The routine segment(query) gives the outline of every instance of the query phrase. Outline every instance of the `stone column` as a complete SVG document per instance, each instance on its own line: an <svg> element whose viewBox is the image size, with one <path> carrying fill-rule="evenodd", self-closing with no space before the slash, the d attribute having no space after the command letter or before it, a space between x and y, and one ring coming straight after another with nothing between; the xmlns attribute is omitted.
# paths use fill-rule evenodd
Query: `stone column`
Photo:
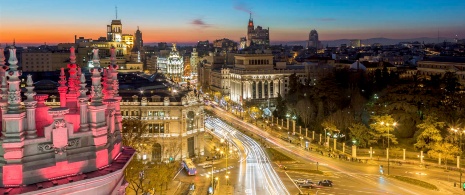
<svg viewBox="0 0 465 195"><path fill-rule="evenodd" d="M406 156L406 149L403 149L403 159L405 162Z"/></svg>
<svg viewBox="0 0 465 195"><path fill-rule="evenodd" d="M258 83L259 82L255 81L255 98L257 99L261 98L258 96Z"/></svg>
<svg viewBox="0 0 465 195"><path fill-rule="evenodd" d="M356 153L357 148L356 145L353 145L352 148L352 157L356 158L357 156L357 151Z"/></svg>
<svg viewBox="0 0 465 195"><path fill-rule="evenodd" d="M369 151L370 155L370 159L372 159L373 151L372 147L371 146Z"/></svg>
<svg viewBox="0 0 465 195"><path fill-rule="evenodd" d="M24 93L27 97L27 99L24 103L27 111L26 115L27 117L27 127L26 131L27 133L26 138L31 139L36 138L37 136L36 124L35 121L36 121L35 112L37 101L34 100L34 96L37 94L33 91L34 87L33 85L32 76L28 74L27 79L27 88L26 86L27 92Z"/></svg>
<svg viewBox="0 0 465 195"><path fill-rule="evenodd" d="M299 134L302 135L301 129L302 130L301 126L299 126Z"/></svg>
<svg viewBox="0 0 465 195"><path fill-rule="evenodd" d="M261 82L262 93L260 98L265 98L266 94L265 96L265 82L263 79Z"/></svg>
<svg viewBox="0 0 465 195"><path fill-rule="evenodd" d="M86 93L88 90L86 88L86 84L85 75L83 74L81 74L80 83L80 90L79 88L80 95L78 99L79 99L80 121L80 129L78 130L82 131L80 132L89 131L88 120L88 114L87 116L88 108L88 98L86 94Z"/></svg>
<svg viewBox="0 0 465 195"><path fill-rule="evenodd" d="M304 136L308 138L308 128L305 128L306 135Z"/></svg>
<svg viewBox="0 0 465 195"><path fill-rule="evenodd" d="M336 151L337 147L336 148L337 140L335 139L333 139L334 143L334 151Z"/></svg>
<svg viewBox="0 0 465 195"><path fill-rule="evenodd" d="M457 156L457 168L461 169L460 168L460 156Z"/></svg>
<svg viewBox="0 0 465 195"><path fill-rule="evenodd" d="M322 140L322 134L320 132L319 136L320 135L319 141L321 144Z"/></svg>
<svg viewBox="0 0 465 195"><path fill-rule="evenodd" d="M312 138L314 141L315 137L314 139L315 135L315 131L312 131ZM320 141L321 143L321 140Z"/></svg>
<svg viewBox="0 0 465 195"><path fill-rule="evenodd" d="M287 128L289 131L289 118L287 118Z"/></svg>
<svg viewBox="0 0 465 195"><path fill-rule="evenodd" d="M1 138L3 139L5 136L6 130L5 123L3 120L3 118L6 112L7 112L8 100L7 84L6 80L6 76L2 76L1 79L2 82L1 83L0 90L1 88L0 97L0 102L1 116L0 120L2 129L2 134ZM2 69L4 68L0 67L1 70L4 70Z"/></svg>
<svg viewBox="0 0 465 195"><path fill-rule="evenodd" d="M343 141L342 145L343 143L342 150L343 155L345 152L345 143Z"/></svg>
<svg viewBox="0 0 465 195"><path fill-rule="evenodd" d="M267 93L268 98L272 98L271 95L271 87L272 83L269 79L267 82L268 82L268 86L267 84L268 90L268 95Z"/></svg>

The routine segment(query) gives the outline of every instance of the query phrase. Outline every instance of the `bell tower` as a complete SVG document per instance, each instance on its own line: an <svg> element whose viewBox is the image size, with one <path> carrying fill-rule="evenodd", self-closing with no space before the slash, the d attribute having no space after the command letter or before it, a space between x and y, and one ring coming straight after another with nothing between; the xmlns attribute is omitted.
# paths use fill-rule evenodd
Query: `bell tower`
<svg viewBox="0 0 465 195"><path fill-rule="evenodd" d="M252 20L251 13L252 15L251 11L250 14L247 30L247 46L250 46L251 44L251 39L253 35L254 27L253 18Z"/></svg>

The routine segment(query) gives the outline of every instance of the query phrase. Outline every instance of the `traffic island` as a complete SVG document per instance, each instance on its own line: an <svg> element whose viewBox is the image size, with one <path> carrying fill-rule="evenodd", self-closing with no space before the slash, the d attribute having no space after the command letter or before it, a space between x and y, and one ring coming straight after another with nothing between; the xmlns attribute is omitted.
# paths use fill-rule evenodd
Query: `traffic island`
<svg viewBox="0 0 465 195"><path fill-rule="evenodd" d="M401 181L411 184L426 188L432 190L439 191L439 189L434 185L424 181L408 177L400 176L396 175L392 175L388 177L390 177L398 180Z"/></svg>

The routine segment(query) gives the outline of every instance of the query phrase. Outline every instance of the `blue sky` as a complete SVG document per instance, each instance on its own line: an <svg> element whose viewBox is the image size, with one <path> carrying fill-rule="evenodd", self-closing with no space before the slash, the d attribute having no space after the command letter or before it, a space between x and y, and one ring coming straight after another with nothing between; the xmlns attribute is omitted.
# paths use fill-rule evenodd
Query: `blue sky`
<svg viewBox="0 0 465 195"><path fill-rule="evenodd" d="M465 1L453 0L393 0L387 1L369 0L289 0L285 1L271 0L246 1L234 0L181 0L173 1L163 0L141 1L127 1L82 0L78 1L58 0L20 0L14 1L0 0L0 43L11 42L14 38L19 42L55 43L60 42L72 42L75 35L96 39L100 36L105 36L106 25L110 23L115 17L115 6L118 6L118 18L122 20L124 33L133 34L138 25L143 33L145 42L195 42L201 40L212 40L220 38L228 38L238 41L240 36L245 36L250 11L255 24L270 28L270 36L272 41L283 41L304 40L308 38L308 34L311 29L317 29L322 40L329 40L345 38L368 38L379 37L396 38L435 37L439 28L441 36L452 37L456 34L461 38L465 38Z"/></svg>

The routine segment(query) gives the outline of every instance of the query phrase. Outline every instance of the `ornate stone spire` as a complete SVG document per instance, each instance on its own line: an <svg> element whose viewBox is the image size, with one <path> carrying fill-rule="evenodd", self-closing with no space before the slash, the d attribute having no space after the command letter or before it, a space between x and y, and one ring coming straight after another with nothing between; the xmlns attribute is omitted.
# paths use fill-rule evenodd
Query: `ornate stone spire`
<svg viewBox="0 0 465 195"><path fill-rule="evenodd" d="M92 74L91 80L92 79L91 104L95 106L102 105L102 94L101 77L100 73L102 72L102 68L100 68L100 63L98 53L98 49L94 47L93 51L94 55L93 56L93 61L94 67L89 70Z"/></svg>
<svg viewBox="0 0 465 195"><path fill-rule="evenodd" d="M86 88L86 82L85 75L83 74L81 74L80 81L80 88L79 90L80 94L79 99L83 99L87 100L88 98L86 94L86 93L88 90Z"/></svg>
<svg viewBox="0 0 465 195"><path fill-rule="evenodd" d="M99 49L95 48L93 50L93 57L92 62L93 60L93 66L96 67L100 67L100 62L99 55L98 53Z"/></svg>
<svg viewBox="0 0 465 195"><path fill-rule="evenodd" d="M60 76L60 80L57 82L61 85L58 88L58 89L60 96L60 107L66 107L66 94L68 87L64 84L66 84L66 78L64 70L64 68L61 68Z"/></svg>
<svg viewBox="0 0 465 195"><path fill-rule="evenodd" d="M0 47L0 78L6 75L5 74L5 73L8 68L9 67L5 65L5 59L6 59L4 55L4 49Z"/></svg>
<svg viewBox="0 0 465 195"><path fill-rule="evenodd" d="M86 93L88 90L86 88L86 84L85 75L83 74L81 74L80 83L80 90L79 88L80 96L77 98L79 99L80 113L80 131L87 131L89 130L88 123L88 115L87 117L88 112L87 101L88 103L88 98L86 94Z"/></svg>
<svg viewBox="0 0 465 195"><path fill-rule="evenodd" d="M75 61L76 57L74 51L75 51L74 47L71 47L70 50L70 64L67 65L68 70L69 74L70 75L68 80L69 94L77 94L77 85L75 84L79 84L78 79L78 78L76 75L77 70L77 65L75 64L76 60Z"/></svg>
<svg viewBox="0 0 465 195"><path fill-rule="evenodd" d="M27 128L26 132L27 132L26 138L31 139L31 138L35 138L37 137L37 133L35 121L36 121L35 114L35 110L37 102L34 98L35 94L37 93L33 91L34 89L33 83L31 74L27 76L27 90L28 91L23 94L27 96L27 100L23 101L26 108L27 114Z"/></svg>
<svg viewBox="0 0 465 195"><path fill-rule="evenodd" d="M102 91L104 101L106 99L108 99L107 83L108 78L107 69L103 68L103 73L102 84L103 86Z"/></svg>
<svg viewBox="0 0 465 195"><path fill-rule="evenodd" d="M32 75L28 74L30 75L27 75L27 83L26 81L27 87L26 85L27 92L26 92L23 94L27 96L27 100L25 101L34 101L34 97L32 97L36 95L36 92L33 91L35 87L33 85Z"/></svg>
<svg viewBox="0 0 465 195"><path fill-rule="evenodd" d="M73 45L70 49L70 62L71 64L75 64L76 62L76 60L75 49Z"/></svg>
<svg viewBox="0 0 465 195"><path fill-rule="evenodd" d="M22 71L17 71L18 67L17 65L18 61L16 57L16 50L12 45L10 49L9 48L10 55L8 63L10 64L8 73L9 77L8 81L8 109L7 113L13 114L17 113L21 113L20 108L21 99L20 92L21 92L20 87L20 81L19 76L23 75L22 74Z"/></svg>

